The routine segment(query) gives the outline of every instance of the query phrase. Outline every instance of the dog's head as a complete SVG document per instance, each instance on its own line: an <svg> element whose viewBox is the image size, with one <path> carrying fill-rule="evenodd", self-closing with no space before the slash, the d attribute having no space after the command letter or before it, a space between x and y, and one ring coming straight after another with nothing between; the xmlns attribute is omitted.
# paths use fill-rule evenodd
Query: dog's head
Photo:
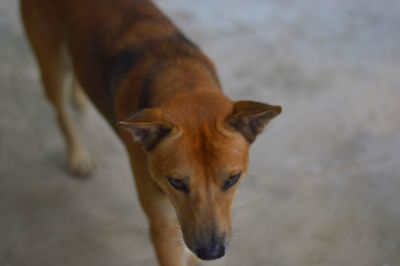
<svg viewBox="0 0 400 266"><path fill-rule="evenodd" d="M186 246L200 258L206 260L216 259L223 256L225 252L225 244L231 234L231 206L237 187L247 172L249 147L268 122L282 111L280 107L251 101L244 101L232 102L224 96L218 93L190 93L179 95L158 108L145 109L119 124L131 133L135 141L139 143L148 154L148 167L153 179L169 198L175 208Z"/></svg>

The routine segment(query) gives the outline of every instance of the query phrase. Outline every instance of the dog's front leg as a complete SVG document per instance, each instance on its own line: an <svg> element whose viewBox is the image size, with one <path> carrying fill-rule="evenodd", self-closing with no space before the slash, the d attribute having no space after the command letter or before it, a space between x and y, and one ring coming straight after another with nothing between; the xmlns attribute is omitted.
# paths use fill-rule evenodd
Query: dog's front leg
<svg viewBox="0 0 400 266"><path fill-rule="evenodd" d="M184 246L175 211L170 203L158 186L155 185L148 173L146 157L145 153L139 148L129 148L129 153L131 164L135 178L135 181L141 205L149 220L150 230L150 236L155 249L160 266L184 266Z"/></svg>
<svg viewBox="0 0 400 266"><path fill-rule="evenodd" d="M201 261L194 255L193 254L189 254L188 259L188 266L199 266L201 265Z"/></svg>
<svg viewBox="0 0 400 266"><path fill-rule="evenodd" d="M181 238L179 230L176 224L171 221L160 221L157 217L150 218L150 222L151 230L150 228L151 237L157 256L160 266L181 266L185 265L184 260L183 244L180 238Z"/></svg>

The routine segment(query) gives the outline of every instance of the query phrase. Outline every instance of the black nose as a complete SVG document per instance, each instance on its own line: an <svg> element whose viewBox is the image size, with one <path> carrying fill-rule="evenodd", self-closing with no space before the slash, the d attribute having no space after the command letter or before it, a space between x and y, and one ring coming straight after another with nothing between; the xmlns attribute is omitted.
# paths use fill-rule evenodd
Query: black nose
<svg viewBox="0 0 400 266"><path fill-rule="evenodd" d="M225 255L225 247L223 244L219 243L213 243L213 244L202 247L196 249L196 253L197 257L203 260L212 260L220 258Z"/></svg>

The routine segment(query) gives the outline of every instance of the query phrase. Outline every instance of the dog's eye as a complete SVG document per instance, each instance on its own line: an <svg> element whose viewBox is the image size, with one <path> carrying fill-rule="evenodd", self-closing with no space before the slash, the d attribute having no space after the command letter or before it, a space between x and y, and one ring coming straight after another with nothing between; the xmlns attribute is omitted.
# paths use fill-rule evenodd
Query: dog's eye
<svg viewBox="0 0 400 266"><path fill-rule="evenodd" d="M238 174L233 175L228 178L224 183L223 187L221 188L225 191L226 191L237 183L240 178L241 174L242 173L238 173Z"/></svg>
<svg viewBox="0 0 400 266"><path fill-rule="evenodd" d="M189 189L185 180L175 179L171 177L166 177L170 185L177 190L184 191L182 192L189 193Z"/></svg>

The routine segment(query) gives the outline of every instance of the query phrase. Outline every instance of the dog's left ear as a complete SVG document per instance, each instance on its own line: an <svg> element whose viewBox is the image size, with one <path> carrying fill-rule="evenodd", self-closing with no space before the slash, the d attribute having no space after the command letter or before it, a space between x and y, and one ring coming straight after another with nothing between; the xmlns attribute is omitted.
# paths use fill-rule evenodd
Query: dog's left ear
<svg viewBox="0 0 400 266"><path fill-rule="evenodd" d="M227 121L228 126L232 128L242 134L249 143L253 142L258 134L261 133L264 128L268 123L273 118L281 113L281 107L258 102L250 101L239 101L234 103L233 113L228 116Z"/></svg>
<svg viewBox="0 0 400 266"><path fill-rule="evenodd" d="M143 148L147 151L149 151L155 147L162 139L168 135L172 128L172 125L163 120L162 117L161 111L156 109L149 108L140 111L127 119L123 121L118 122L117 125L130 133L135 141L142 145Z"/></svg>

